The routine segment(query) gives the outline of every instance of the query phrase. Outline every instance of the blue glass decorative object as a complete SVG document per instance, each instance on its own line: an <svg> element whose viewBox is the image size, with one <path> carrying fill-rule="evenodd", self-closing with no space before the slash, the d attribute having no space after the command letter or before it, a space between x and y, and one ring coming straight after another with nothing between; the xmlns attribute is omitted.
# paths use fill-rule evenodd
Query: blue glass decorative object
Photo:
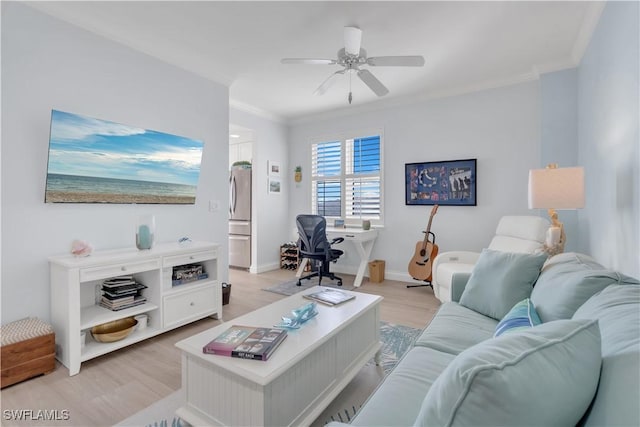
<svg viewBox="0 0 640 427"><path fill-rule="evenodd" d="M317 306L315 302L311 302L291 311L292 315L293 316L289 317L283 316L281 324L273 325L276 327L291 329L299 329L301 326L303 324L318 314L316 307Z"/></svg>
<svg viewBox="0 0 640 427"><path fill-rule="evenodd" d="M144 215L139 218L136 231L136 247L140 250L147 250L152 248L154 238L155 228L155 219L153 215Z"/></svg>

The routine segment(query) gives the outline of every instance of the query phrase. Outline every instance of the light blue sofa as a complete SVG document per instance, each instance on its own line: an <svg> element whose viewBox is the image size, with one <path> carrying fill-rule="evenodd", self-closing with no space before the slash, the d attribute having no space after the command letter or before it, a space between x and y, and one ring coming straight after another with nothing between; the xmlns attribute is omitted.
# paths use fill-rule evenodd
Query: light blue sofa
<svg viewBox="0 0 640 427"><path fill-rule="evenodd" d="M456 274L453 281L453 301L444 303L412 347L360 409L350 424L354 426L475 425L575 425L598 426L640 426L640 284L637 280L605 268L586 255L566 252L541 262L527 292L542 324L493 338L500 319L484 315L461 304L471 293L469 288L475 272ZM330 423L336 427L342 423Z"/></svg>

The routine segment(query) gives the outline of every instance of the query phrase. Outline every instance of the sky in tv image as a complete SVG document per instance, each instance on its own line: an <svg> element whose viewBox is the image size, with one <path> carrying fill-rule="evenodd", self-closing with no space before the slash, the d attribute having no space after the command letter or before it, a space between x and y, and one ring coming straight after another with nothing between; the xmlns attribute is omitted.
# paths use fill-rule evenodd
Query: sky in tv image
<svg viewBox="0 0 640 427"><path fill-rule="evenodd" d="M51 120L48 172L45 198L46 202L99 203L194 203L196 188L199 176L204 142L183 137L69 113L53 110Z"/></svg>

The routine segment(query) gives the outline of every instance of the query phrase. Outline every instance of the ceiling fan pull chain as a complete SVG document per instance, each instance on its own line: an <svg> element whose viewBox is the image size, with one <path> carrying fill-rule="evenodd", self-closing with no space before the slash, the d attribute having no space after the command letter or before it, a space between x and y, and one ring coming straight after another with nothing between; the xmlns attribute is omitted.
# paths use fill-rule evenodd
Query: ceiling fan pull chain
<svg viewBox="0 0 640 427"><path fill-rule="evenodd" d="M352 102L352 91L351 87L352 81L352 72L349 72L349 90L348 101L350 105Z"/></svg>

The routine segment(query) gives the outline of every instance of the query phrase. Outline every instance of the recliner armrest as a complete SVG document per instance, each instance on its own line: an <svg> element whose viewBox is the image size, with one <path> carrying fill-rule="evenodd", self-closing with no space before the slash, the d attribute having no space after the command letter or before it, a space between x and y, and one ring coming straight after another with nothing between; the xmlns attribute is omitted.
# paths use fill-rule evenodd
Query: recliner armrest
<svg viewBox="0 0 640 427"><path fill-rule="evenodd" d="M475 264L480 256L480 253L468 251L447 251L439 254L434 258L432 266L432 283L436 285L438 284L437 273L439 263L454 263Z"/></svg>
<svg viewBox="0 0 640 427"><path fill-rule="evenodd" d="M455 302L459 302L462 294L464 290L471 275L471 273L460 272L452 274L451 293L451 300Z"/></svg>
<svg viewBox="0 0 640 427"><path fill-rule="evenodd" d="M437 263L445 262L454 263L458 263L475 264L481 254L477 252L467 251L448 251L438 254L434 261L434 270Z"/></svg>

